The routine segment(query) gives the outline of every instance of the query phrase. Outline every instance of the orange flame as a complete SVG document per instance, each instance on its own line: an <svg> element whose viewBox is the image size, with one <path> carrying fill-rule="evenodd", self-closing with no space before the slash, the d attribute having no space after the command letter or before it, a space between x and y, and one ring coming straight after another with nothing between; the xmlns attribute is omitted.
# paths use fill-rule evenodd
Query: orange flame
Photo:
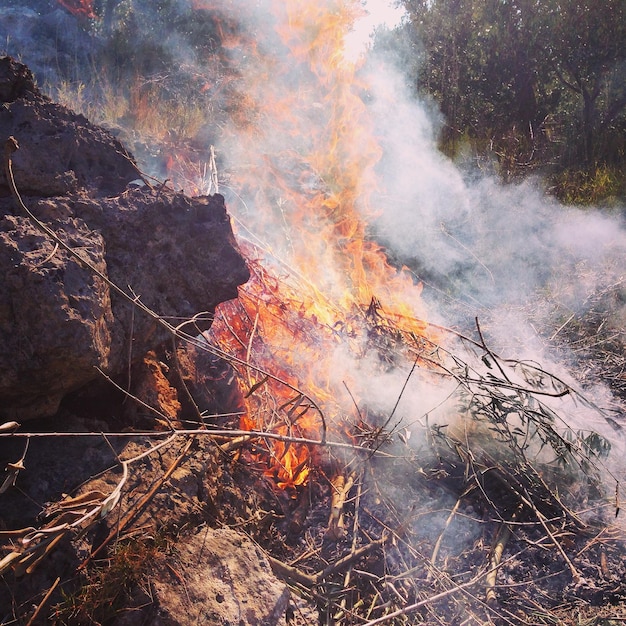
<svg viewBox="0 0 626 626"><path fill-rule="evenodd" d="M359 64L348 60L344 54L345 36L363 9L357 0L335 0L330 8L314 0L272 1L276 40L261 41L249 54L250 72L242 76L241 87L246 99L232 131L237 168L231 175L238 193L247 199L243 210L231 205L231 212L239 216L237 230L254 272L251 281L240 290L240 299L222 306L210 334L224 350L259 369L242 368L239 375L248 410L241 427L300 437L319 437L323 418L309 400L313 397L330 424L337 424L354 410L353 399L346 400L333 376L333 355L341 344L352 343L355 351L361 350L365 313L371 302L383 302L387 320L405 333L424 337L428 335L419 290L408 273L391 267L381 247L367 238L366 219L372 217L371 199L377 184L376 165L382 155L363 96L368 87L359 76ZM296 487L306 480L312 461L308 446L279 442L267 450L272 460L268 471L283 487Z"/></svg>
<svg viewBox="0 0 626 626"><path fill-rule="evenodd" d="M97 18L93 5L93 0L58 0L58 3L74 15L91 19Z"/></svg>

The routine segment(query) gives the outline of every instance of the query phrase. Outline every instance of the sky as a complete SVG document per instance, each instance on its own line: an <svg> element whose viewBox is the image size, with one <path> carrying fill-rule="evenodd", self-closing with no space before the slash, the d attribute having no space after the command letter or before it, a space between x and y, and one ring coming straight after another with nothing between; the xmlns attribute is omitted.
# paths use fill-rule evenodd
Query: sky
<svg viewBox="0 0 626 626"><path fill-rule="evenodd" d="M372 35L377 27L384 26L391 28L399 24L405 12L402 7L395 6L397 3L390 0L365 0L365 9L368 14L356 22L354 30L346 39L346 56L355 61L366 49L370 41Z"/></svg>

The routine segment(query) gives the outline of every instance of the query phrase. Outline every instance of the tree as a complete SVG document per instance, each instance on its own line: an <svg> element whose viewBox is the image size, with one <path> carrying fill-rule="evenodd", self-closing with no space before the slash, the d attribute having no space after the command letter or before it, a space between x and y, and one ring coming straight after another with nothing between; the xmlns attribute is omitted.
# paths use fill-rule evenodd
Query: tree
<svg viewBox="0 0 626 626"><path fill-rule="evenodd" d="M607 154L601 145L608 133L620 127L624 129L624 113L626 106L626 0L605 0L598 2L587 0L545 0L537 3L537 10L544 25L539 34L546 64L561 85L572 94L578 109L579 120L574 120L574 128L579 131L580 140L577 144L575 157L588 164L609 159L615 155Z"/></svg>
<svg viewBox="0 0 626 626"><path fill-rule="evenodd" d="M626 97L626 0L409 0L403 0L409 17L404 30L424 49L417 79L418 88L436 99L447 121L447 132L443 138L445 144L466 134L479 146L492 146L505 153L507 138L513 137L517 145L534 151L540 146L540 128L546 119L556 120L564 130L563 143L550 145L543 137L544 162L552 158L556 146L562 146L558 155L566 165L586 165L623 159Z"/></svg>
<svg viewBox="0 0 626 626"><path fill-rule="evenodd" d="M404 2L409 18L407 29L408 36L414 38L423 51L416 83L418 90L428 93L437 101L447 122L444 139L444 143L451 142L453 146L458 135L473 125L467 104L467 95L465 91L466 79L462 75L467 67L461 58L467 47L467 42L470 34L471 2L467 0L408 0Z"/></svg>

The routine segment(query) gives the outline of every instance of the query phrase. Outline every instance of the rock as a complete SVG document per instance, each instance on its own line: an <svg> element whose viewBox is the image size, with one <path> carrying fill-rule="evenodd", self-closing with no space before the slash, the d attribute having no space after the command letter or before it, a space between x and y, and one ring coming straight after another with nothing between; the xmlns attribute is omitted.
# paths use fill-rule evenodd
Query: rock
<svg viewBox="0 0 626 626"><path fill-rule="evenodd" d="M26 218L6 214L0 221L0 270L4 278L0 285L0 338L3 348L0 352L0 414L14 417L19 421L41 415L53 415L66 391L79 387L95 376L95 366L108 371L110 363L113 319L109 287L66 253L55 249L54 244ZM72 245L87 251L94 266L105 273L104 242L101 235L90 230L82 220L76 220L66 232L71 235Z"/></svg>
<svg viewBox="0 0 626 626"><path fill-rule="evenodd" d="M195 324L185 326L184 330L192 335L209 327L215 307L221 302L237 297L237 287L248 280L249 272L235 242L230 222L222 195L190 198L167 189L131 188L118 197L95 200L84 196L58 201L53 205L49 199L41 203L51 207L53 214L59 211L74 211L96 231L101 233L106 243L106 261L110 279L130 293L129 286L142 303L176 326L201 313ZM121 341L124 348L113 355L112 371L120 371L128 357L128 346L132 345L135 359L140 359L149 350L171 339L170 333L157 324L151 317L139 313L132 304L113 293L112 298L116 327L112 333L114 346Z"/></svg>
<svg viewBox="0 0 626 626"><path fill-rule="evenodd" d="M197 323L184 328L193 335L209 327L216 304L237 296L237 286L247 281L249 273L235 242L223 196L189 198L164 187L126 186L138 176L132 159L109 133L39 95L28 69L6 57L0 60L0 94L6 106L0 108L0 137L15 136L22 147L14 154L15 181L28 208L103 275L129 294L127 299L47 236L17 206L9 191L4 173L0 174L0 271L5 278L0 287L0 417L19 421L53 414L64 396L98 378L97 367L113 378L122 376L130 363L140 363L147 352L171 340L171 332L128 300L135 298L175 326L201 313Z"/></svg>
<svg viewBox="0 0 626 626"><path fill-rule="evenodd" d="M29 69L9 57L0 57L0 137L3 141L10 136L14 136L21 148L13 157L14 176L20 193L27 196L57 196L76 191L80 187L89 190L92 196L114 195L122 192L128 183L140 177L133 159L117 139L105 130L90 123L85 117L51 101L39 92ZM4 196L9 194L3 166L0 171L0 190L4 190Z"/></svg>
<svg viewBox="0 0 626 626"><path fill-rule="evenodd" d="M24 65L18 63L10 57L2 57L0 60L0 102L7 103L15 102L19 98L24 98L30 94L34 96L37 92L34 82L34 77L29 68Z"/></svg>
<svg viewBox="0 0 626 626"><path fill-rule="evenodd" d="M248 538L230 529L215 529L205 528L177 546L177 554L172 566L179 578L168 569L153 583L160 614L151 622L159 626L194 626L201 624L216 626L284 626L290 605L290 593L286 585L275 577L263 552Z"/></svg>

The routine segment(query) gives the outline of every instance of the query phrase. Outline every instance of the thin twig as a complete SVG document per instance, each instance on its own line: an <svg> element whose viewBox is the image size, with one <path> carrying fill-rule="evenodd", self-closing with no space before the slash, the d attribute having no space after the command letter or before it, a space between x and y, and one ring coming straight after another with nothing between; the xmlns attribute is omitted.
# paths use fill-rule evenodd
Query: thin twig
<svg viewBox="0 0 626 626"><path fill-rule="evenodd" d="M192 407L199 425L204 425L204 418L184 378L183 373L178 354L177 337L172 335L172 352L178 378L187 398L188 401Z"/></svg>
<svg viewBox="0 0 626 626"><path fill-rule="evenodd" d="M415 611L419 608L427 605L469 588L476 585L487 573L482 572L465 583L457 585L450 589L444 591L412 604L376 619L367 622L361 626L374 626L391 620L397 617L409 614Z"/></svg>
<svg viewBox="0 0 626 626"><path fill-rule="evenodd" d="M201 429L174 429L170 431L149 431L127 432L107 433L107 437L147 437L151 438L168 437L183 437L191 435L234 437L249 436L255 439L268 439L310 446L318 446L355 451L362 454L372 455L372 449L345 442L297 437L265 431L236 429L214 429L209 427ZM0 439L13 437L18 438L34 437L32 438L89 437L101 436L100 432L90 432L86 433L80 432L34 432L18 433L0 433ZM388 453L379 450L374 453L382 457L392 457Z"/></svg>
<svg viewBox="0 0 626 626"><path fill-rule="evenodd" d="M182 451L170 465L167 470L160 479L155 482L148 492L145 493L140 500L129 509L124 516L107 536L88 556L78 567L76 571L82 571L90 562L94 558L114 539L138 517L173 473L180 465L186 457L195 439L192 436L186 443ZM125 467L132 462L134 462L155 451L155 447L123 463Z"/></svg>
<svg viewBox="0 0 626 626"><path fill-rule="evenodd" d="M567 555L565 551L550 529L545 517L537 508L531 500L531 504L538 519L555 547L560 554L570 570L574 583L578 583L581 579L581 575Z"/></svg>
<svg viewBox="0 0 626 626"><path fill-rule="evenodd" d="M415 359L409 372L404 381L403 385L397 398L393 408L387 419L383 425L380 430L384 430L388 425L394 416L408 384L418 364L418 359Z"/></svg>
<svg viewBox="0 0 626 626"><path fill-rule="evenodd" d="M475 253L471 250L464 244L460 240L455 237L448 231L444 222L440 222L440 228L442 232L456 243L472 257L476 260L479 265L486 271L490 278L491 282L495 284L495 280L493 274L489 268L477 257Z"/></svg>
<svg viewBox="0 0 626 626"><path fill-rule="evenodd" d="M458 498L456 502L447 518L443 528L438 537L436 541L431 555L430 560L433 566L435 566L436 561L443 539L444 534L449 527L457 512L460 506L463 496L467 491L463 495ZM429 576L430 579L430 573Z"/></svg>
<svg viewBox="0 0 626 626"><path fill-rule="evenodd" d="M504 379L509 383L511 382L501 365L500 366L499 360L486 344L479 322L478 317L475 317L475 323L477 331L479 335L480 341L483 348L492 359L494 363L497 367L501 374Z"/></svg>
<svg viewBox="0 0 626 626"><path fill-rule="evenodd" d="M26 626L33 626L36 622L42 609L45 605L54 591L58 585L60 581L60 577L57 577L53 584L48 590L41 602L39 604L27 623Z"/></svg>
<svg viewBox="0 0 626 626"><path fill-rule="evenodd" d="M216 162L215 149L212 144L210 147L210 157L209 161L210 177L211 187L209 191L213 188L215 194L219 193L219 185L218 172Z"/></svg>
<svg viewBox="0 0 626 626"><path fill-rule="evenodd" d="M347 477L347 478L341 473L331 479L330 483L332 492L331 495L331 509L326 536L332 540L337 541L345 535L345 530L343 520L344 505L348 494L354 483L355 475L354 473Z"/></svg>
<svg viewBox="0 0 626 626"><path fill-rule="evenodd" d="M170 418L164 413L124 389L114 381L111 377L106 374L98 367L94 368L113 386L130 398L162 419L169 427L172 432L174 431L174 426Z"/></svg>
<svg viewBox="0 0 626 626"><path fill-rule="evenodd" d="M315 575L316 581L320 582L332 574L342 570L358 560L376 548L380 547L385 544L388 539L387 535L383 535L380 539L375 540L357 549L352 551L328 566L323 570L319 572Z"/></svg>
<svg viewBox="0 0 626 626"><path fill-rule="evenodd" d="M361 470L359 474L359 479L357 482L356 495L354 501L354 510L352 530L352 538L351 551L354 553L357 549L357 544L359 532L360 503L363 489L363 471ZM345 574L343 584L343 589L348 589L350 585L351 577L353 569L351 563ZM345 613L346 609L346 596L344 595L341 600L340 607L340 612L334 616L334 620L339 620L342 613Z"/></svg>
<svg viewBox="0 0 626 626"><path fill-rule="evenodd" d="M59 248L58 243L55 243L55 244L51 253L42 261L41 262L36 264L35 267L40 267L44 265L54 257Z"/></svg>

